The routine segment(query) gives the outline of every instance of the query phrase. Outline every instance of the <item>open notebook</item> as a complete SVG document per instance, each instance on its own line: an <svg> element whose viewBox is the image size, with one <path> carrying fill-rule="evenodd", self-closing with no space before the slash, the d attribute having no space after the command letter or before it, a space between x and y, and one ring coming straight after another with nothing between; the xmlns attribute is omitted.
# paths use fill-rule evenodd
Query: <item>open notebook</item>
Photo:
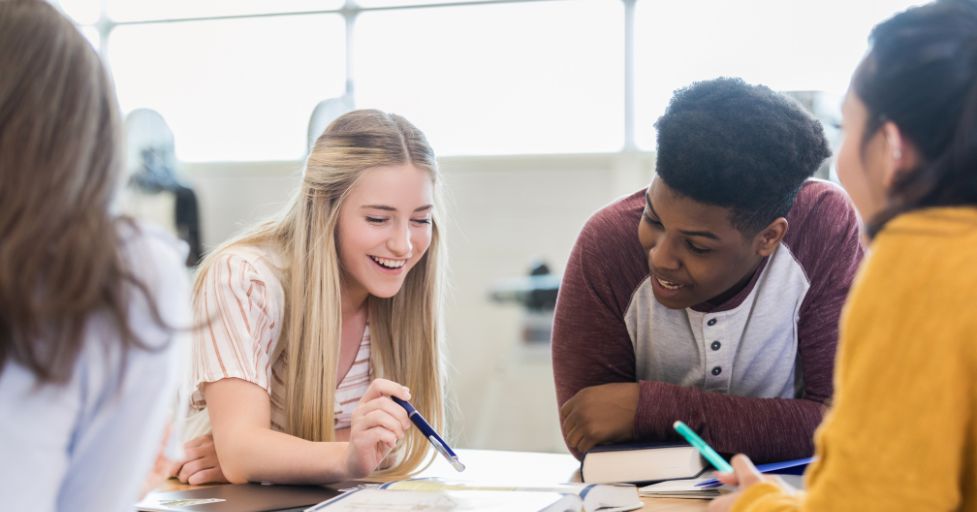
<svg viewBox="0 0 977 512"><path fill-rule="evenodd" d="M634 486L626 485L560 484L549 486L531 486L500 483L483 483L461 482L437 479L413 479L393 482L374 487L362 488L324 502L311 508L306 512L359 511L375 510L394 511L501 511L512 512L521 510L555 512L622 512L639 509L643 506Z"/></svg>

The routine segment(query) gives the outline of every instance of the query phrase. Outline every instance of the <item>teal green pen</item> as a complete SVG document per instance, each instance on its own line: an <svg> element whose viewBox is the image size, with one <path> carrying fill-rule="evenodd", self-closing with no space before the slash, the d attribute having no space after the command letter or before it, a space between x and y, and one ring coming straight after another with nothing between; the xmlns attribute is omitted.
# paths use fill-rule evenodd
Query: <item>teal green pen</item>
<svg viewBox="0 0 977 512"><path fill-rule="evenodd" d="M675 421L673 425L674 429L688 442L699 451L701 455L715 467L720 473L733 473L733 469L728 462L723 459L719 454L682 421Z"/></svg>

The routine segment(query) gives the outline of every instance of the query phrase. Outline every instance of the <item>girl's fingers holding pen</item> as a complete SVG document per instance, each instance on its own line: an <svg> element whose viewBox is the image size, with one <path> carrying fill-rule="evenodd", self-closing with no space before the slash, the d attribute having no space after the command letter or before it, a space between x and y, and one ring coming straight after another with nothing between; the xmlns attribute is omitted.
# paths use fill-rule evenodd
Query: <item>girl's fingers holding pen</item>
<svg viewBox="0 0 977 512"><path fill-rule="evenodd" d="M386 396L382 396L373 400L366 402L361 402L354 411L354 416L358 412L362 415L368 414L373 411L378 410L383 410L398 420L406 431L410 426L410 419L405 409Z"/></svg>
<svg viewBox="0 0 977 512"><path fill-rule="evenodd" d="M379 426L393 433L398 439L402 438L406 430L403 424L385 411L378 409L366 414L363 418L365 429L373 428Z"/></svg>
<svg viewBox="0 0 977 512"><path fill-rule="evenodd" d="M750 486L763 480L763 476L746 455L738 454L731 459L731 464L734 469L735 476L740 486Z"/></svg>
<svg viewBox="0 0 977 512"><path fill-rule="evenodd" d="M411 396L408 388L390 380L382 379L374 379L371 383L361 399L361 402L367 402L385 396L395 396L403 400L409 400Z"/></svg>

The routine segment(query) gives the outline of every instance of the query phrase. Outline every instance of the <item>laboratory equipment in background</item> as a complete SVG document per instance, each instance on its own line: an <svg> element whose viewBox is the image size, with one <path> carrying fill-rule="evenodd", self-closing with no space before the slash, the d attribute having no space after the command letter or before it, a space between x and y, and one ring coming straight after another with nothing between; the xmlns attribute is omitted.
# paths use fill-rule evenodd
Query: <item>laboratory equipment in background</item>
<svg viewBox="0 0 977 512"><path fill-rule="evenodd" d="M120 199L119 207L122 212L132 217L159 225L187 243L189 249L186 261L187 267L194 267L200 260L203 253L200 228L201 224L197 196L193 189L178 177L173 134L163 117L154 110L141 108L130 111L125 120L126 144L126 164L129 178Z"/></svg>

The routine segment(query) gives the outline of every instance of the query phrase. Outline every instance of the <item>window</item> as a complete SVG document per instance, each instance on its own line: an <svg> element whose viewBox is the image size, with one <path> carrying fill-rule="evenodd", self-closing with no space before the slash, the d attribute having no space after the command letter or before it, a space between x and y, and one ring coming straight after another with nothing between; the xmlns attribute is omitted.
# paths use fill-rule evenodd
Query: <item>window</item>
<svg viewBox="0 0 977 512"><path fill-rule="evenodd" d="M99 48L100 36L98 32L94 27L90 26L83 26L78 28L82 34L92 45L97 51Z"/></svg>
<svg viewBox="0 0 977 512"><path fill-rule="evenodd" d="M180 158L190 160L298 159L304 154L306 124L313 106L321 100L341 96L350 88L355 105L402 113L426 132L440 155L611 152L627 147L655 148L653 122L662 114L673 91L694 81L733 75L782 91L825 91L840 97L865 48L871 26L920 0L822 1L743 0L633 0L635 9L625 10L628 0L282 0L172 0L60 0L60 4L96 47L106 48L124 110L140 107L159 109L174 130ZM626 40L625 27L633 20L633 41ZM633 48L634 62L625 62L625 49Z"/></svg>
<svg viewBox="0 0 977 512"><path fill-rule="evenodd" d="M119 21L173 19L218 16L228 16L332 10L342 8L344 0L276 0L272 2L265 0L169 0L165 1L151 0L107 0L108 15L111 19Z"/></svg>
<svg viewBox="0 0 977 512"><path fill-rule="evenodd" d="M53 2L60 6L63 11L77 23L89 25L95 23L99 18L101 10L101 0L60 0Z"/></svg>
<svg viewBox="0 0 977 512"><path fill-rule="evenodd" d="M636 142L640 147L655 148L653 122L663 113L674 90L696 81L723 76L738 76L749 82L765 84L775 90L818 90L843 96L852 72L867 48L867 37L872 27L887 17L919 1L898 0L865 2L852 2L845 0L827 0L804 2L788 2L781 0L643 0L637 3L635 22Z"/></svg>
<svg viewBox="0 0 977 512"><path fill-rule="evenodd" d="M353 53L356 106L374 107L402 114L427 133L438 154L479 154L617 151L623 144L624 93L623 8L621 2L554 1L364 12L356 19Z"/></svg>
<svg viewBox="0 0 977 512"><path fill-rule="evenodd" d="M305 155L306 127L313 108L321 100L343 94L345 86L345 30L343 17L332 14L308 15L130 25L123 25L112 31L108 43L108 55L123 112L143 106L159 111L173 130L178 158L182 160L259 160L300 159Z"/></svg>

